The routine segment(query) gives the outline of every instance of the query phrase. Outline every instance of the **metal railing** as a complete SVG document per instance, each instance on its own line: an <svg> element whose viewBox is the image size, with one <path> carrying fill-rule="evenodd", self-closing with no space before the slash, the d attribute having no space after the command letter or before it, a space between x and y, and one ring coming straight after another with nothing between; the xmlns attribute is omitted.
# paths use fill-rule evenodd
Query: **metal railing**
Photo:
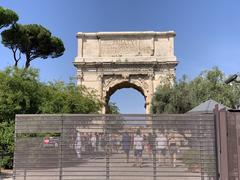
<svg viewBox="0 0 240 180"><path fill-rule="evenodd" d="M14 179L33 180L52 180L57 179L61 180L70 179L97 180L106 179L117 180L115 179L128 180L169 180L173 179L184 180L208 180L217 179L215 129L215 120L213 114L205 114L199 115L193 114L171 115L82 115L20 115L16 116L15 133L14 174Z"/></svg>

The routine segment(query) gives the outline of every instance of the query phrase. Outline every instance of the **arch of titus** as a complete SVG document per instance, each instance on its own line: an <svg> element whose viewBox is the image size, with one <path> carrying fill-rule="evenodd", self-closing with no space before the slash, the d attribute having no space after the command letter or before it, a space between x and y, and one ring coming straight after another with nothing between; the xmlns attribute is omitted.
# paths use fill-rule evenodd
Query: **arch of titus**
<svg viewBox="0 0 240 180"><path fill-rule="evenodd" d="M98 96L106 105L101 112L105 113L107 105L111 95L117 90L123 88L133 88L139 91L145 98L145 103L146 113L150 113L150 103L153 95L159 85L166 83L173 83L175 76L175 68L177 64L177 60L174 54L174 40L175 34L173 31L165 32L159 32L148 31L144 32L117 32L77 33L78 47L78 52L74 64L77 69L77 84L86 86L88 88L95 89Z"/></svg>

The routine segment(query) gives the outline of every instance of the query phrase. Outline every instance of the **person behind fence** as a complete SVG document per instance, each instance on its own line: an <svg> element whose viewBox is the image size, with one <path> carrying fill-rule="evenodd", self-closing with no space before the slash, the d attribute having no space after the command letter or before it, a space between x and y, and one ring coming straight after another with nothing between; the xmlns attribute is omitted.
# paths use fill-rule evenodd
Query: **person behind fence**
<svg viewBox="0 0 240 180"><path fill-rule="evenodd" d="M99 143L100 145L99 140L99 134L97 133L95 133L96 141L96 152L100 151L99 150Z"/></svg>
<svg viewBox="0 0 240 180"><path fill-rule="evenodd" d="M168 141L169 143L169 151L171 159L171 163L173 167L176 167L176 160L178 149L178 141L176 137L177 136L177 132L173 131L175 132L171 132L169 135Z"/></svg>
<svg viewBox="0 0 240 180"><path fill-rule="evenodd" d="M84 152L86 152L87 146L86 148L87 143L87 139L86 135L87 137L86 133L82 133L81 138L81 147L82 145L81 150Z"/></svg>
<svg viewBox="0 0 240 180"><path fill-rule="evenodd" d="M147 151L147 143L148 145L147 141L147 137L145 133L143 136L143 151Z"/></svg>
<svg viewBox="0 0 240 180"><path fill-rule="evenodd" d="M147 140L147 148L146 149L149 159L152 160L152 156L153 144L154 141L152 133L148 133Z"/></svg>
<svg viewBox="0 0 240 180"><path fill-rule="evenodd" d="M122 137L122 146L123 150L126 155L126 161L128 164L129 160L129 155L131 144L131 138L127 131L125 131Z"/></svg>
<svg viewBox="0 0 240 180"><path fill-rule="evenodd" d="M112 135L112 152L116 153L117 152L118 154L118 141L116 135Z"/></svg>
<svg viewBox="0 0 240 180"><path fill-rule="evenodd" d="M159 167L163 161L164 166L166 163L166 157L167 143L167 139L164 133L159 131L158 133L155 141L156 145L156 149L158 157L158 162L159 164L158 163Z"/></svg>
<svg viewBox="0 0 240 180"><path fill-rule="evenodd" d="M106 138L105 134L102 133L100 137L100 143L101 151L102 149L105 153L106 150L106 146L107 142L106 143Z"/></svg>
<svg viewBox="0 0 240 180"><path fill-rule="evenodd" d="M81 147L82 145L81 140L81 136L79 132L77 132L77 136L75 142L75 150L77 154L77 157L80 158L81 158Z"/></svg>
<svg viewBox="0 0 240 180"><path fill-rule="evenodd" d="M86 153L88 156L89 158L91 156L92 148L91 139L91 135L92 134L88 133L86 135Z"/></svg>
<svg viewBox="0 0 240 180"><path fill-rule="evenodd" d="M134 145L133 143L134 148L135 162L134 166L137 166L142 167L142 159L143 143L143 138L141 134L140 129L139 128L136 133L136 136L134 136Z"/></svg>
<svg viewBox="0 0 240 180"><path fill-rule="evenodd" d="M95 152L96 154L96 137L94 133L92 133L91 136L90 140L91 142L91 154L92 158L95 158L96 157Z"/></svg>

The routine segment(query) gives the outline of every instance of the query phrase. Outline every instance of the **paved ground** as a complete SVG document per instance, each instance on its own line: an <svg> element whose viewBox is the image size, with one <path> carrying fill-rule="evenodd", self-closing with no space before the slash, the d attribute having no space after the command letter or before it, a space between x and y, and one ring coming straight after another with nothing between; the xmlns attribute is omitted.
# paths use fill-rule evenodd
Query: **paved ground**
<svg viewBox="0 0 240 180"><path fill-rule="evenodd" d="M153 180L153 167L152 162L145 158L143 165L143 167L138 167L134 166L134 160L128 163L126 163L123 155L115 155L111 158L110 167L110 179L113 180ZM102 164L102 160L92 160L87 163L77 166L79 167L64 168L65 173L64 174L66 179L92 180L93 179L106 179L106 175L105 171L106 169L105 164L106 163ZM200 173L192 173L188 172L187 168L184 167L179 165L179 166L175 168L169 166L157 167L156 172L157 179L166 180L200 180ZM94 168L92 167L97 164L100 166ZM79 176L74 179L73 175ZM170 175L172 177L166 177ZM101 171L101 173L98 172ZM81 178L78 177L81 176Z"/></svg>
<svg viewBox="0 0 240 180"><path fill-rule="evenodd" d="M0 180L13 180L13 178L11 177L1 177L0 175Z"/></svg>
<svg viewBox="0 0 240 180"><path fill-rule="evenodd" d="M2 170L1 169L0 180L12 180L12 170Z"/></svg>
<svg viewBox="0 0 240 180"><path fill-rule="evenodd" d="M112 156L110 162L110 173L109 175L111 180L153 180L153 166L151 160L150 162L145 154L144 159L143 167L137 167L133 166L134 162L133 158L130 159L132 160L128 163L125 162L125 156L122 154L116 154ZM106 160L103 158L92 159L79 163L80 161L73 166L70 167L66 166L64 167L62 172L63 178L65 180L102 180L106 179L106 163L105 165ZM188 171L186 167L180 162L178 162L178 167L174 168L168 165L162 166L157 166L156 173L157 178L155 179L164 180L201 180L200 173L192 173ZM28 176L27 180L59 180L59 169L35 169L26 171L27 176ZM15 179L20 180L24 180L23 176L25 171L19 171L16 173L20 176ZM9 180L12 178L1 178L5 180Z"/></svg>

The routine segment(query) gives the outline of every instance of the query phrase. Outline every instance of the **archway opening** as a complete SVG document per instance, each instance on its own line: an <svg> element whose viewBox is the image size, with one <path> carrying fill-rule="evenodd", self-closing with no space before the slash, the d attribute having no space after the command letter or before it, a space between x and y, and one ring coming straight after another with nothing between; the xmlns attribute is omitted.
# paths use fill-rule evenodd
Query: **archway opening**
<svg viewBox="0 0 240 180"><path fill-rule="evenodd" d="M146 97L142 88L137 86L134 84L128 82L124 82L119 84L118 84L113 87L111 87L107 93L106 100L106 113L109 113L108 105L110 104L114 104L118 107L121 114L144 114L146 111L145 107Z"/></svg>

